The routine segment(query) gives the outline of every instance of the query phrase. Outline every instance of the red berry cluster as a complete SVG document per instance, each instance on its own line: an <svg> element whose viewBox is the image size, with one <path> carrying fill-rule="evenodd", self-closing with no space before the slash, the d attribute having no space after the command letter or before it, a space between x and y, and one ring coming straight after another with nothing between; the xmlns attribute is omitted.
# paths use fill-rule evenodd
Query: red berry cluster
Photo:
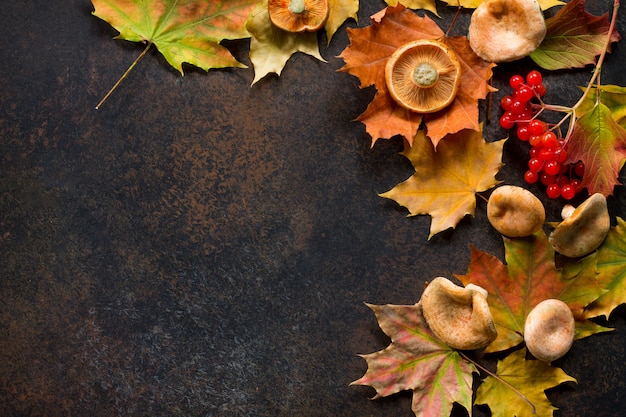
<svg viewBox="0 0 626 417"><path fill-rule="evenodd" d="M584 170L584 164L580 162L573 164L565 164L567 157L567 141L562 138L557 127L552 126L536 117L542 108L541 98L546 92L541 73L534 70L529 72L525 78L520 75L512 75L509 84L514 90L513 94L503 97L500 104L504 112L500 119L500 125L507 130L515 127L518 139L529 142L530 146L528 168L524 176L525 181L530 184L539 181L546 186L546 193L550 199L561 197L568 200L573 198L581 189L580 185Z"/></svg>

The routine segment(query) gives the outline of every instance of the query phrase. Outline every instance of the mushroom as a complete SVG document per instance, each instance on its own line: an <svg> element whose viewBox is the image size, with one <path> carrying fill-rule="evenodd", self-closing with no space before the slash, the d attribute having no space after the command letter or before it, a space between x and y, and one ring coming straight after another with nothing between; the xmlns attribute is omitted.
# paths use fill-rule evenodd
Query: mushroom
<svg viewBox="0 0 626 417"><path fill-rule="evenodd" d="M471 350L484 348L498 336L487 301L487 293L483 288L473 285L464 288L443 277L437 277L428 284L420 300L424 317L429 327L439 339L454 349Z"/></svg>
<svg viewBox="0 0 626 417"><path fill-rule="evenodd" d="M524 330L524 338L528 351L537 359L547 362L551 362L565 355L569 350L573 343L575 335L575 322L573 314L571 310L563 301L556 299L548 299L539 303L531 310L526 319Z"/></svg>
<svg viewBox="0 0 626 417"><path fill-rule="evenodd" d="M470 46L477 55L487 61L496 63L513 61L527 56L538 47L545 37L547 29L544 17L539 4L537 0L484 0L475 10L472 14L469 27L469 40Z"/></svg>
<svg viewBox="0 0 626 417"><path fill-rule="evenodd" d="M275 26L283 30L290 32L312 32L321 29L325 24L329 15L329 7L328 0L268 0L268 10L270 19Z"/></svg>
<svg viewBox="0 0 626 417"><path fill-rule="evenodd" d="M401 106L409 110L421 113L433 113L446 107L454 100L461 80L461 65L454 52L443 43L433 40L417 40L403 45L392 54L385 67L385 79L388 90L392 98Z"/></svg>
<svg viewBox="0 0 626 417"><path fill-rule="evenodd" d="M549 241L555 250L563 255L573 258L584 256L596 250L604 241L610 229L610 218L607 206L606 197L599 193L592 195L579 206L553 230L549 237ZM567 215L567 211L563 214Z"/></svg>
<svg viewBox="0 0 626 417"><path fill-rule="evenodd" d="M495 229L503 235L510 237L522 237L531 235L542 228L545 221L545 210L543 205L539 199L529 191L521 187L506 185L496 188L489 198L487 206L487 215L489 221Z"/></svg>

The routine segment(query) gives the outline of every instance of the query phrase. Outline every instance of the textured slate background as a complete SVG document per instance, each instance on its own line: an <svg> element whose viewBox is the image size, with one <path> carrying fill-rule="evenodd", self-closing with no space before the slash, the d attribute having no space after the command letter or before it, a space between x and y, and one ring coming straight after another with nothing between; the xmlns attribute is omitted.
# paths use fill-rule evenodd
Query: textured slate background
<svg viewBox="0 0 626 417"><path fill-rule="evenodd" d="M366 364L357 354L382 349L388 342L365 303L414 304L426 279L466 273L470 244L502 257L502 240L486 221L484 202L479 199L476 218L465 218L457 228L428 240L429 216L406 218L406 210L376 196L411 175L410 164L399 154L401 140L380 141L373 149L362 125L352 121L364 110L375 91L359 89L356 77L334 71L343 65L337 57L348 43L345 25L322 51L326 64L299 53L289 61L281 77L269 76L250 89L253 69L214 70L207 74L190 68L182 78L153 50L99 111L93 106L141 51L140 45L110 40L117 32L91 14L92 6L87 0L44 1L16 0L1 6L0 89L0 416L308 416L412 416L409 393L370 402L371 388L347 386L365 372ZM608 322L616 331L581 341L558 364L580 381L549 392L560 416L619 416L626 407L626 348L625 309L617 309ZM548 101L572 105L591 71L547 75ZM505 145L504 168L497 178L518 185L527 159L524 146L512 139ZM608 59L602 82L626 86L623 44ZM501 87L510 74L533 67L529 60L496 68L495 87ZM385 6L381 1L362 1L359 26L369 25L368 16ZM621 187L610 201L612 214L626 217L626 194ZM228 42L233 52L246 63L247 41ZM494 122L485 129L490 141L507 135ZM557 220L561 202L546 201L549 220ZM609 9L610 0L589 5L597 15ZM470 12L463 12L454 32L463 34ZM444 28L454 11L439 4ZM622 10L618 25L623 34L626 26ZM495 121L500 111L494 105L490 115ZM505 93L494 94L494 104Z"/></svg>

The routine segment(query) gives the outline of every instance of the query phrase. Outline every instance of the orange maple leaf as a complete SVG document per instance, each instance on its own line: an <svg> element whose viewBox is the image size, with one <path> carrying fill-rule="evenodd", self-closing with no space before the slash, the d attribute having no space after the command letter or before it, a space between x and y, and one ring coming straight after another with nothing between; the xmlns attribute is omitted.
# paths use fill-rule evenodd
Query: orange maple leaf
<svg viewBox="0 0 626 417"><path fill-rule="evenodd" d="M350 44L340 55L346 64L339 70L359 77L361 89L372 85L377 89L377 93L367 109L356 119L366 124L366 130L372 138L372 145L379 139L402 135L412 145L413 139L421 123L425 121L428 136L435 147L442 138L451 133L455 133L465 129L479 130L478 111L478 100L484 98L491 91L496 90L488 84L495 64L484 61L473 52L466 37L447 37L435 22L428 17L421 17L401 5L389 7L371 17L372 26L356 29L348 29ZM461 64L461 83L455 99L448 107L435 113L423 114L407 110L397 104L390 95L385 80L385 65L393 52L406 43L421 39L438 40L453 50Z"/></svg>

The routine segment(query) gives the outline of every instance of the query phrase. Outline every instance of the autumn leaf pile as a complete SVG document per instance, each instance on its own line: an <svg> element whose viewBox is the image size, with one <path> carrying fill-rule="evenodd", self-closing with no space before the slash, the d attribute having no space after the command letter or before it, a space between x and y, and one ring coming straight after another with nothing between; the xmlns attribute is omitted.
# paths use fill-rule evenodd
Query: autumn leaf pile
<svg viewBox="0 0 626 417"><path fill-rule="evenodd" d="M495 372L488 372L471 354L453 349L437 338L425 322L421 305L370 305L382 330L392 339L389 347L363 356L368 366L366 373L352 384L373 386L379 399L408 389L413 392L412 409L416 416L448 416L455 402L471 412L473 405L487 405L493 416L552 416L554 409L544 391L564 383L576 383L576 379L552 364L536 360L524 349L524 322L529 312L542 301L553 297L566 303L575 317L577 339L612 330L589 319L608 317L617 306L626 303L626 222L618 217L603 244L594 252L578 260L556 254L543 230L525 238L504 238L505 262L472 246L468 271L455 278L465 286L472 284L486 289L498 336L483 352L498 355ZM430 215L431 223L429 239L440 232L456 227L464 217L475 215L477 197L497 186L505 139L485 141L479 109L494 90L491 81L497 66L475 55L466 36L449 36L429 14L438 16L436 0L386 0L388 6L373 16L366 27L347 29L349 43L339 57L345 62L340 71L359 78L361 88L375 87L375 96L358 119L364 126L373 146L380 140L402 136L405 145L402 153L414 166L414 174L380 196L407 208L410 215ZM106 21L119 32L117 38L146 44L143 52L129 68L130 72L153 45L182 76L185 63L204 69L244 66L221 44L224 40L250 38L249 58L254 68L253 85L270 73L279 76L291 56L299 51L324 62L319 49L318 32L291 32L278 28L270 18L267 0L93 0L94 15ZM611 196L626 158L626 87L597 83L602 62L612 43L621 39L609 21L609 14L594 16L585 11L585 0L538 0L542 10L560 7L547 22L547 36L529 58L545 71L594 67L595 71L587 87L581 87L581 99L571 107L542 103L542 110L561 112L569 146L567 163L584 162L586 170L581 186L589 192ZM396 102L387 85L385 69L394 52L407 43L421 40L437 41L453 52L460 64L460 83L453 101L441 110L425 113L409 110ZM329 15L322 29L329 43L344 21L357 18L359 0L328 0ZM445 5L474 9L484 0L444 0ZM99 104L97 109L127 75L128 70ZM481 382L474 391L476 378Z"/></svg>

